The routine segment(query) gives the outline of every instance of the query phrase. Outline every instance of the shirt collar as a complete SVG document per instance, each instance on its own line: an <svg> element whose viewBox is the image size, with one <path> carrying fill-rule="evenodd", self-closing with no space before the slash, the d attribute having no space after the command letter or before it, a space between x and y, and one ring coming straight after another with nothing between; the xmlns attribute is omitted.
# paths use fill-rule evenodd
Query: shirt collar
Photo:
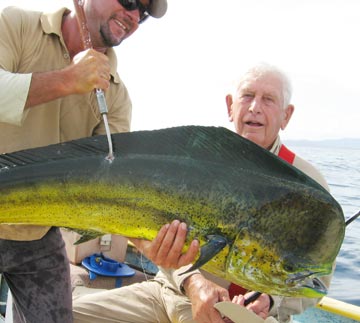
<svg viewBox="0 0 360 323"><path fill-rule="evenodd" d="M276 155L278 155L282 144L279 136L278 135L274 143L270 149L268 150L272 153Z"/></svg>
<svg viewBox="0 0 360 323"><path fill-rule="evenodd" d="M44 32L48 34L55 34L59 37L62 44L66 47L64 40L62 36L61 27L62 20L65 13L69 13L71 11L67 8L64 7L52 13L43 13L41 17L41 25ZM120 79L117 70L117 59L115 51L113 48L108 48L106 54L109 59L110 69L110 73L112 76L115 83L120 83Z"/></svg>

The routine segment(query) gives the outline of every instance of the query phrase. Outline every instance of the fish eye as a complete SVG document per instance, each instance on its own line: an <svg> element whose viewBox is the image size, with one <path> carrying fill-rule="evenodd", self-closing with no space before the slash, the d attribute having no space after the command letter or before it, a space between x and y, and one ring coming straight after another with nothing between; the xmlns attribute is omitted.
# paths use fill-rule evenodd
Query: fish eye
<svg viewBox="0 0 360 323"><path fill-rule="evenodd" d="M289 264L285 264L287 265L284 265L283 269L284 267L284 271L285 270L289 272L293 272L294 268L293 265Z"/></svg>

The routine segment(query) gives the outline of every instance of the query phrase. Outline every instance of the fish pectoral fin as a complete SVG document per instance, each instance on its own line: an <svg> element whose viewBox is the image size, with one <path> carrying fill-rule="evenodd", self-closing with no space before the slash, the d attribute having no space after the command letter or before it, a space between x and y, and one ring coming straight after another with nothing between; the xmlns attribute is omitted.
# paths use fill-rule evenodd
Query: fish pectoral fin
<svg viewBox="0 0 360 323"><path fill-rule="evenodd" d="M181 275L192 271L198 269L210 260L220 252L227 244L227 240L223 236L217 235L211 235L206 238L208 238L208 242L200 248L200 255L196 262L186 271L185 272L180 274Z"/></svg>
<svg viewBox="0 0 360 323"><path fill-rule="evenodd" d="M92 240L98 237L100 237L104 235L105 234L97 231L85 230L78 229L66 228L68 230L73 231L77 233L82 236L78 239L78 240L74 242L74 245L78 245L85 242Z"/></svg>

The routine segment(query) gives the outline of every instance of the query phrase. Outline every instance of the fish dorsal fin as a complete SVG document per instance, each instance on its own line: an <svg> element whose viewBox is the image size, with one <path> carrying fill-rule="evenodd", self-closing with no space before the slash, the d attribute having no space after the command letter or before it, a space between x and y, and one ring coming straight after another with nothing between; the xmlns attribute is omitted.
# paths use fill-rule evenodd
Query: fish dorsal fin
<svg viewBox="0 0 360 323"><path fill-rule="evenodd" d="M234 162L239 156L243 158L244 153L248 153L251 160L252 149L249 145L248 141L242 138L226 128L194 126L182 126L157 130L145 131L137 131L133 132L112 134L115 157L132 154L164 155L184 157L217 162ZM106 135L100 135L37 148L28 149L11 153L0 155L0 166L18 166L35 163L40 163L46 161L80 157L87 157L101 154L106 155L108 146ZM241 147L243 151L239 151L236 147ZM255 147L251 142L250 146Z"/></svg>
<svg viewBox="0 0 360 323"><path fill-rule="evenodd" d="M266 175L294 179L294 176L302 181L308 182L322 187L298 170L261 147L225 128L219 127L189 126L176 127L149 131L141 131L112 134L115 157L124 157L128 155L161 155L170 158L185 158L210 162L219 163L220 167L234 166L245 169L256 169ZM22 166L72 158L87 158L93 156L105 157L108 151L108 143L105 135L100 135L47 146L19 151L12 153L0 155L0 168Z"/></svg>
<svg viewBox="0 0 360 323"><path fill-rule="evenodd" d="M0 168L22 166L41 163L50 161L61 160L69 158L83 157L87 157L102 154L106 155L108 151L107 142L105 142L107 136L98 136L96 137L91 137L47 146L23 150L0 155Z"/></svg>
<svg viewBox="0 0 360 323"><path fill-rule="evenodd" d="M255 169L259 170L264 174L274 177L294 179L296 177L299 181L312 185L322 190L326 190L311 178L299 170L268 151L228 129L221 127L189 126L184 126L151 131L142 131L135 133L128 133L114 136L114 146L115 154L128 154L145 153L151 155L164 155L176 157L182 157L192 159L218 163L224 167L232 166L250 170Z"/></svg>

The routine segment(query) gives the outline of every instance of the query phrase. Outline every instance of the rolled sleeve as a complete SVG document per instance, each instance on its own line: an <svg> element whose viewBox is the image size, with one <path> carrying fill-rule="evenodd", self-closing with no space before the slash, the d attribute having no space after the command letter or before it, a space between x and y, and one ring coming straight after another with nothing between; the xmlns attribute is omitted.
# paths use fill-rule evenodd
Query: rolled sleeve
<svg viewBox="0 0 360 323"><path fill-rule="evenodd" d="M8 72L0 69L0 122L8 123L14 125L20 126L22 122L26 115L24 109L28 94L30 86L32 75L31 73L27 74L20 74Z"/></svg>
<svg viewBox="0 0 360 323"><path fill-rule="evenodd" d="M198 270L191 271L189 272L185 272L192 266L191 264L180 268L176 270L166 270L162 268L160 268L160 270L157 276L159 278L166 278L172 285L179 294L184 294L183 288L183 284L186 279L191 276L195 274L200 274L202 273Z"/></svg>

